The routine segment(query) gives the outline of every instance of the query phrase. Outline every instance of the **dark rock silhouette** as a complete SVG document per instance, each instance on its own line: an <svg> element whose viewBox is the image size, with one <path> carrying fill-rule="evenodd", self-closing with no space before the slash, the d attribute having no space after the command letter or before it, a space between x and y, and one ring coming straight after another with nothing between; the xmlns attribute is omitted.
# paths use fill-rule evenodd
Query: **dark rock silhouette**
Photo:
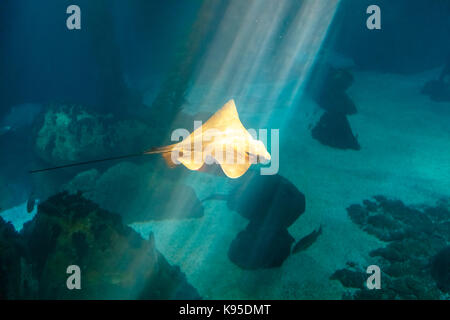
<svg viewBox="0 0 450 320"><path fill-rule="evenodd" d="M319 97L318 96L317 101L320 107L326 111L340 113L345 115L349 115L356 114L357 112L356 106L352 100L345 93L339 92L335 92L331 91L327 94Z"/></svg>
<svg viewBox="0 0 450 320"><path fill-rule="evenodd" d="M311 131L312 137L323 144L334 148L359 150L360 146L351 129L346 115L357 114L357 109L354 103L346 92L353 82L353 77L351 73L344 69L335 68L327 64L319 66L319 67L311 82L310 89L316 102L321 109L325 110L319 121Z"/></svg>
<svg viewBox="0 0 450 320"><path fill-rule="evenodd" d="M236 185L229 195L225 197L228 207L250 221L246 228L238 234L231 244L227 255L231 261L243 269L253 269L279 267L289 255L294 238L289 233L287 228L294 223L305 210L305 197L290 181L280 175L261 175L256 171L249 171L240 179L236 181Z"/></svg>
<svg viewBox="0 0 450 320"><path fill-rule="evenodd" d="M243 269L253 269L279 267L289 255L294 238L290 235L286 228L275 229L271 228L267 225L261 226L254 222L250 222L245 229L238 234L231 244L228 252L228 256L231 261Z"/></svg>
<svg viewBox="0 0 450 320"><path fill-rule="evenodd" d="M7 286L7 297L49 299L199 299L198 292L187 282L183 273L176 267L170 265L155 247L153 234L146 241L131 228L123 224L119 215L100 209L97 205L77 194L60 193L48 199L39 206L37 215L30 222L26 223L20 235L13 231L9 243L16 243L19 239L25 249L26 266L30 266L33 283L38 285L29 286L29 292L17 295L16 284ZM76 265L80 267L82 275L82 290L68 290L66 286L67 275L66 268L70 265ZM9 266L17 266L19 258L14 256L15 251L20 258L21 250L12 248L7 256L11 262ZM25 282L22 271L16 271L8 275L11 281ZM19 280L15 280L15 273ZM0 231L4 237L5 232Z"/></svg>
<svg viewBox="0 0 450 320"><path fill-rule="evenodd" d="M360 150L360 146L350 127L347 117L342 113L337 113L325 112L311 132L313 138L317 140L324 145L340 149L347 149Z"/></svg>
<svg viewBox="0 0 450 320"><path fill-rule="evenodd" d="M235 211L245 218L253 222L260 224L265 224L275 229L286 228L293 224L297 219L305 210L305 196L287 179L280 175L262 175L256 171L250 171L239 180L237 185L228 196L227 204L230 209Z"/></svg>
<svg viewBox="0 0 450 320"><path fill-rule="evenodd" d="M350 87L353 82L353 77L348 70L334 68L329 66L325 72L325 77L315 95L315 99L319 106L326 111L341 113L347 115L355 114L357 111L355 104L345 91Z"/></svg>
<svg viewBox="0 0 450 320"><path fill-rule="evenodd" d="M27 299L32 298L31 289L32 282L29 281L28 277L31 271L27 264L29 261L28 253L23 240L15 230L12 224L5 222L0 216L0 300L22 299L25 298Z"/></svg>
<svg viewBox="0 0 450 320"><path fill-rule="evenodd" d="M432 260L431 267L431 274L440 290L444 292L450 293L450 246L447 246L435 255Z"/></svg>

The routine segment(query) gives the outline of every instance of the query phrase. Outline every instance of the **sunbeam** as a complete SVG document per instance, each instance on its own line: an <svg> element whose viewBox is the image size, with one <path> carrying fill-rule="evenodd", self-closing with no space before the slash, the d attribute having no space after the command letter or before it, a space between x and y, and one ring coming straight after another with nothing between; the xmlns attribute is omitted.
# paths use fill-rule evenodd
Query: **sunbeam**
<svg viewBox="0 0 450 320"><path fill-rule="evenodd" d="M190 93L187 99L191 103L186 107L192 114L202 110L210 112L215 111L216 105L224 102L233 97L244 121L254 128L278 129L283 132L283 126L296 109L300 108L296 104L310 73L338 6L338 1L308 1L230 1L209 46L201 61L192 81ZM210 261L213 255L216 260L224 242L229 242L243 224L238 218L227 218L205 210L205 218L188 221L191 226L187 235L185 225L177 221L162 223L149 223L158 240L158 244L172 262L183 266L189 276L197 277L201 269L201 261ZM204 176L187 175L178 183L187 183L193 186L201 198L208 196L214 188L224 193L229 189L226 179L214 179ZM214 237L203 238L206 233L213 233ZM271 121L275 114L277 128ZM171 201L178 201L176 194ZM225 231L223 223L228 225Z"/></svg>

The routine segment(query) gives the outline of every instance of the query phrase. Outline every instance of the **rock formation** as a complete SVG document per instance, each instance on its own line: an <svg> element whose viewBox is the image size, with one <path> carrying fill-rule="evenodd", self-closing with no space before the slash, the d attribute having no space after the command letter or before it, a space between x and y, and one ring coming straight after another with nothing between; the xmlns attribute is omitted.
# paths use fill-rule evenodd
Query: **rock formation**
<svg viewBox="0 0 450 320"><path fill-rule="evenodd" d="M151 165L157 165L153 161L149 166L136 164L129 162L122 162L111 167L102 174L96 169L85 171L77 175L65 188L71 193L75 193L80 189L85 197L93 201L106 210L120 213L125 224L155 220L190 218L197 218L203 216L203 206L193 188L174 179L169 179L165 175L156 173L151 170ZM173 201L174 197L178 201Z"/></svg>
<svg viewBox="0 0 450 320"><path fill-rule="evenodd" d="M334 148L358 150L361 148L354 134L353 133L348 120L345 114L337 113L325 112L321 117L318 123L311 131L313 138L323 144Z"/></svg>
<svg viewBox="0 0 450 320"><path fill-rule="evenodd" d="M314 91L314 97L320 108L325 110L319 121L311 131L312 137L320 142L321 144L340 149L348 149L359 150L360 146L352 131L347 115L351 115L357 113L356 106L346 92L353 82L353 77L350 72L343 69L337 69L330 66L326 66L324 71L319 70L318 74L320 79L315 80L319 88ZM323 73L323 79L320 77Z"/></svg>
<svg viewBox="0 0 450 320"><path fill-rule="evenodd" d="M251 269L279 267L289 255L294 238L289 233L287 228L294 223L305 210L305 197L290 181L280 175L263 176L253 170L242 177L228 197L227 202L228 207L250 221L245 230L241 231L233 241L229 249L228 256L232 262L244 269Z"/></svg>
<svg viewBox="0 0 450 320"><path fill-rule="evenodd" d="M351 220L368 233L387 243L386 246L374 250L369 254L373 259L373 263L379 266L382 272L382 288L378 290L368 290L362 280L368 278L364 268L356 265L336 271L331 278L339 281L348 289L344 294L344 298L357 299L441 299L448 288L449 270L448 265L449 261L448 248L447 244L450 240L450 206L445 201L438 203L435 207L425 206L417 207L407 206L401 201L388 199L383 196L375 196L373 200L364 200L363 205L357 204L351 205L347 210Z"/></svg>
<svg viewBox="0 0 450 320"><path fill-rule="evenodd" d="M38 214L25 225L20 235L15 232L10 225L0 225L0 236L7 241L1 241L0 257L2 257L0 277L3 298L70 299L199 299L197 291L187 282L185 277L177 267L171 266L157 250L152 234L147 241L129 227L123 224L119 215L100 209L97 205L77 194L60 193L50 198L39 206ZM69 275L65 272L69 265L78 265L81 271L81 290L69 290L65 284ZM32 285L24 286L31 281L25 281L20 265L31 268ZM8 272L5 287L5 272Z"/></svg>
<svg viewBox="0 0 450 320"><path fill-rule="evenodd" d="M48 106L41 122L37 126L37 133L35 149L39 157L47 163L54 165L58 165L81 161L85 161L105 157L112 154L114 155L138 152L156 143L152 138L151 129L144 124L136 120L117 120L110 115L102 115L89 111L86 107L67 105Z"/></svg>
<svg viewBox="0 0 450 320"><path fill-rule="evenodd" d="M450 293L450 246L447 246L439 252L432 258L431 265L431 274L440 290L447 293Z"/></svg>
<svg viewBox="0 0 450 320"><path fill-rule="evenodd" d="M320 107L326 111L349 115L356 114L357 110L355 104L346 92L346 90L350 87L354 80L352 75L348 70L334 68L330 66L325 72L325 77L315 95L315 99Z"/></svg>

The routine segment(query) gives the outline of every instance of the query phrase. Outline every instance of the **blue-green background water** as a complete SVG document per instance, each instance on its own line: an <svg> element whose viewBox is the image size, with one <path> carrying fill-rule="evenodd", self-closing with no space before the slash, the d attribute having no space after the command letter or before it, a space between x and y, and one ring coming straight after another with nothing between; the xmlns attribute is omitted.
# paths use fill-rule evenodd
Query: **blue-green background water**
<svg viewBox="0 0 450 320"><path fill-rule="evenodd" d="M122 215L122 221L146 239L154 237L156 248L171 265L177 266L203 299L321 299L362 298L367 290L359 280L370 264L380 265L388 287L377 297L403 299L448 299L448 254L436 272L429 268L436 254L449 245L450 229L448 222L450 179L450 41L450 2L437 0L389 1L342 0L166 1L53 1L3 0L0 5L0 186L0 215L20 232L24 223L40 215L37 205L27 212L27 201L43 203L50 197L63 191L81 194L104 209ZM279 153L277 180L254 180L264 165L253 166L241 179L231 180L217 170L196 173L181 166L171 169L157 156L108 162L30 175L28 170L132 153L171 143L170 133L179 127L193 131L194 120L205 120L229 100L234 98L241 120L246 128L279 130L279 141L267 141L273 159ZM275 221L284 219L301 193L307 204L290 225L275 231L263 224L267 216L258 218L264 226L231 249L250 222L240 209L227 202L241 200L252 206L260 201ZM266 265L266 252L279 252L321 227L323 232L303 250L282 257L281 265ZM348 207L378 195L404 202L403 206L375 200L376 210L365 204L365 218L359 221ZM66 29L66 8L73 3L81 8L81 30ZM381 30L366 29L367 7L375 3L381 8ZM358 284L355 288L334 274L343 268ZM333 120L317 134L312 133L327 111ZM343 114L334 108L355 105L356 114ZM236 257L257 255L251 268ZM425 216L431 232L420 229L425 223L406 214ZM85 272L104 272L100 264L87 264ZM110 277L123 279L135 269L129 267ZM87 256L101 245L94 241L82 255ZM287 186L294 186L293 195L282 195ZM390 254L374 254L378 248L386 248ZM61 265L79 262L55 258ZM386 235L401 233L400 239L388 239ZM217 194L223 196L206 202L201 200ZM438 208L439 215L433 216L427 208ZM95 297L111 297L100 289ZM419 242L427 245L410 254ZM267 189L276 194L273 199L262 191ZM261 189L247 190L253 182ZM47 298L42 291L33 298Z"/></svg>

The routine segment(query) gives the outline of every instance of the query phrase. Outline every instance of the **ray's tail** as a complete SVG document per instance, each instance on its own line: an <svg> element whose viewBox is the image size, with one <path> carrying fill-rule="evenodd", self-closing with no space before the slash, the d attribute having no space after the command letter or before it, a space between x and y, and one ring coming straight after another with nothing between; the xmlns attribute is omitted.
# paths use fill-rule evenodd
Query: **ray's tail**
<svg viewBox="0 0 450 320"><path fill-rule="evenodd" d="M41 169L31 170L28 172L31 174L59 169L67 168L72 167L91 164L96 163L110 161L129 158L142 156L146 154L144 153L135 153L137 154L132 154L120 156L106 158L87 161L69 164L51 167Z"/></svg>
<svg viewBox="0 0 450 320"><path fill-rule="evenodd" d="M91 164L109 161L119 160L124 159L143 156L153 154L162 154L167 163L168 162L167 157L168 154L170 159L170 152L173 146L171 144L170 146L158 147L152 148L142 152L138 153L131 154L119 156L111 157L100 159L91 160L87 161L68 164L57 166L40 169L32 170L28 171L31 174L59 169ZM172 166L171 164L168 165Z"/></svg>
<svg viewBox="0 0 450 320"><path fill-rule="evenodd" d="M167 145L169 146L158 147L154 147L150 149L144 151L143 154L159 154L170 153L173 149L174 145Z"/></svg>

